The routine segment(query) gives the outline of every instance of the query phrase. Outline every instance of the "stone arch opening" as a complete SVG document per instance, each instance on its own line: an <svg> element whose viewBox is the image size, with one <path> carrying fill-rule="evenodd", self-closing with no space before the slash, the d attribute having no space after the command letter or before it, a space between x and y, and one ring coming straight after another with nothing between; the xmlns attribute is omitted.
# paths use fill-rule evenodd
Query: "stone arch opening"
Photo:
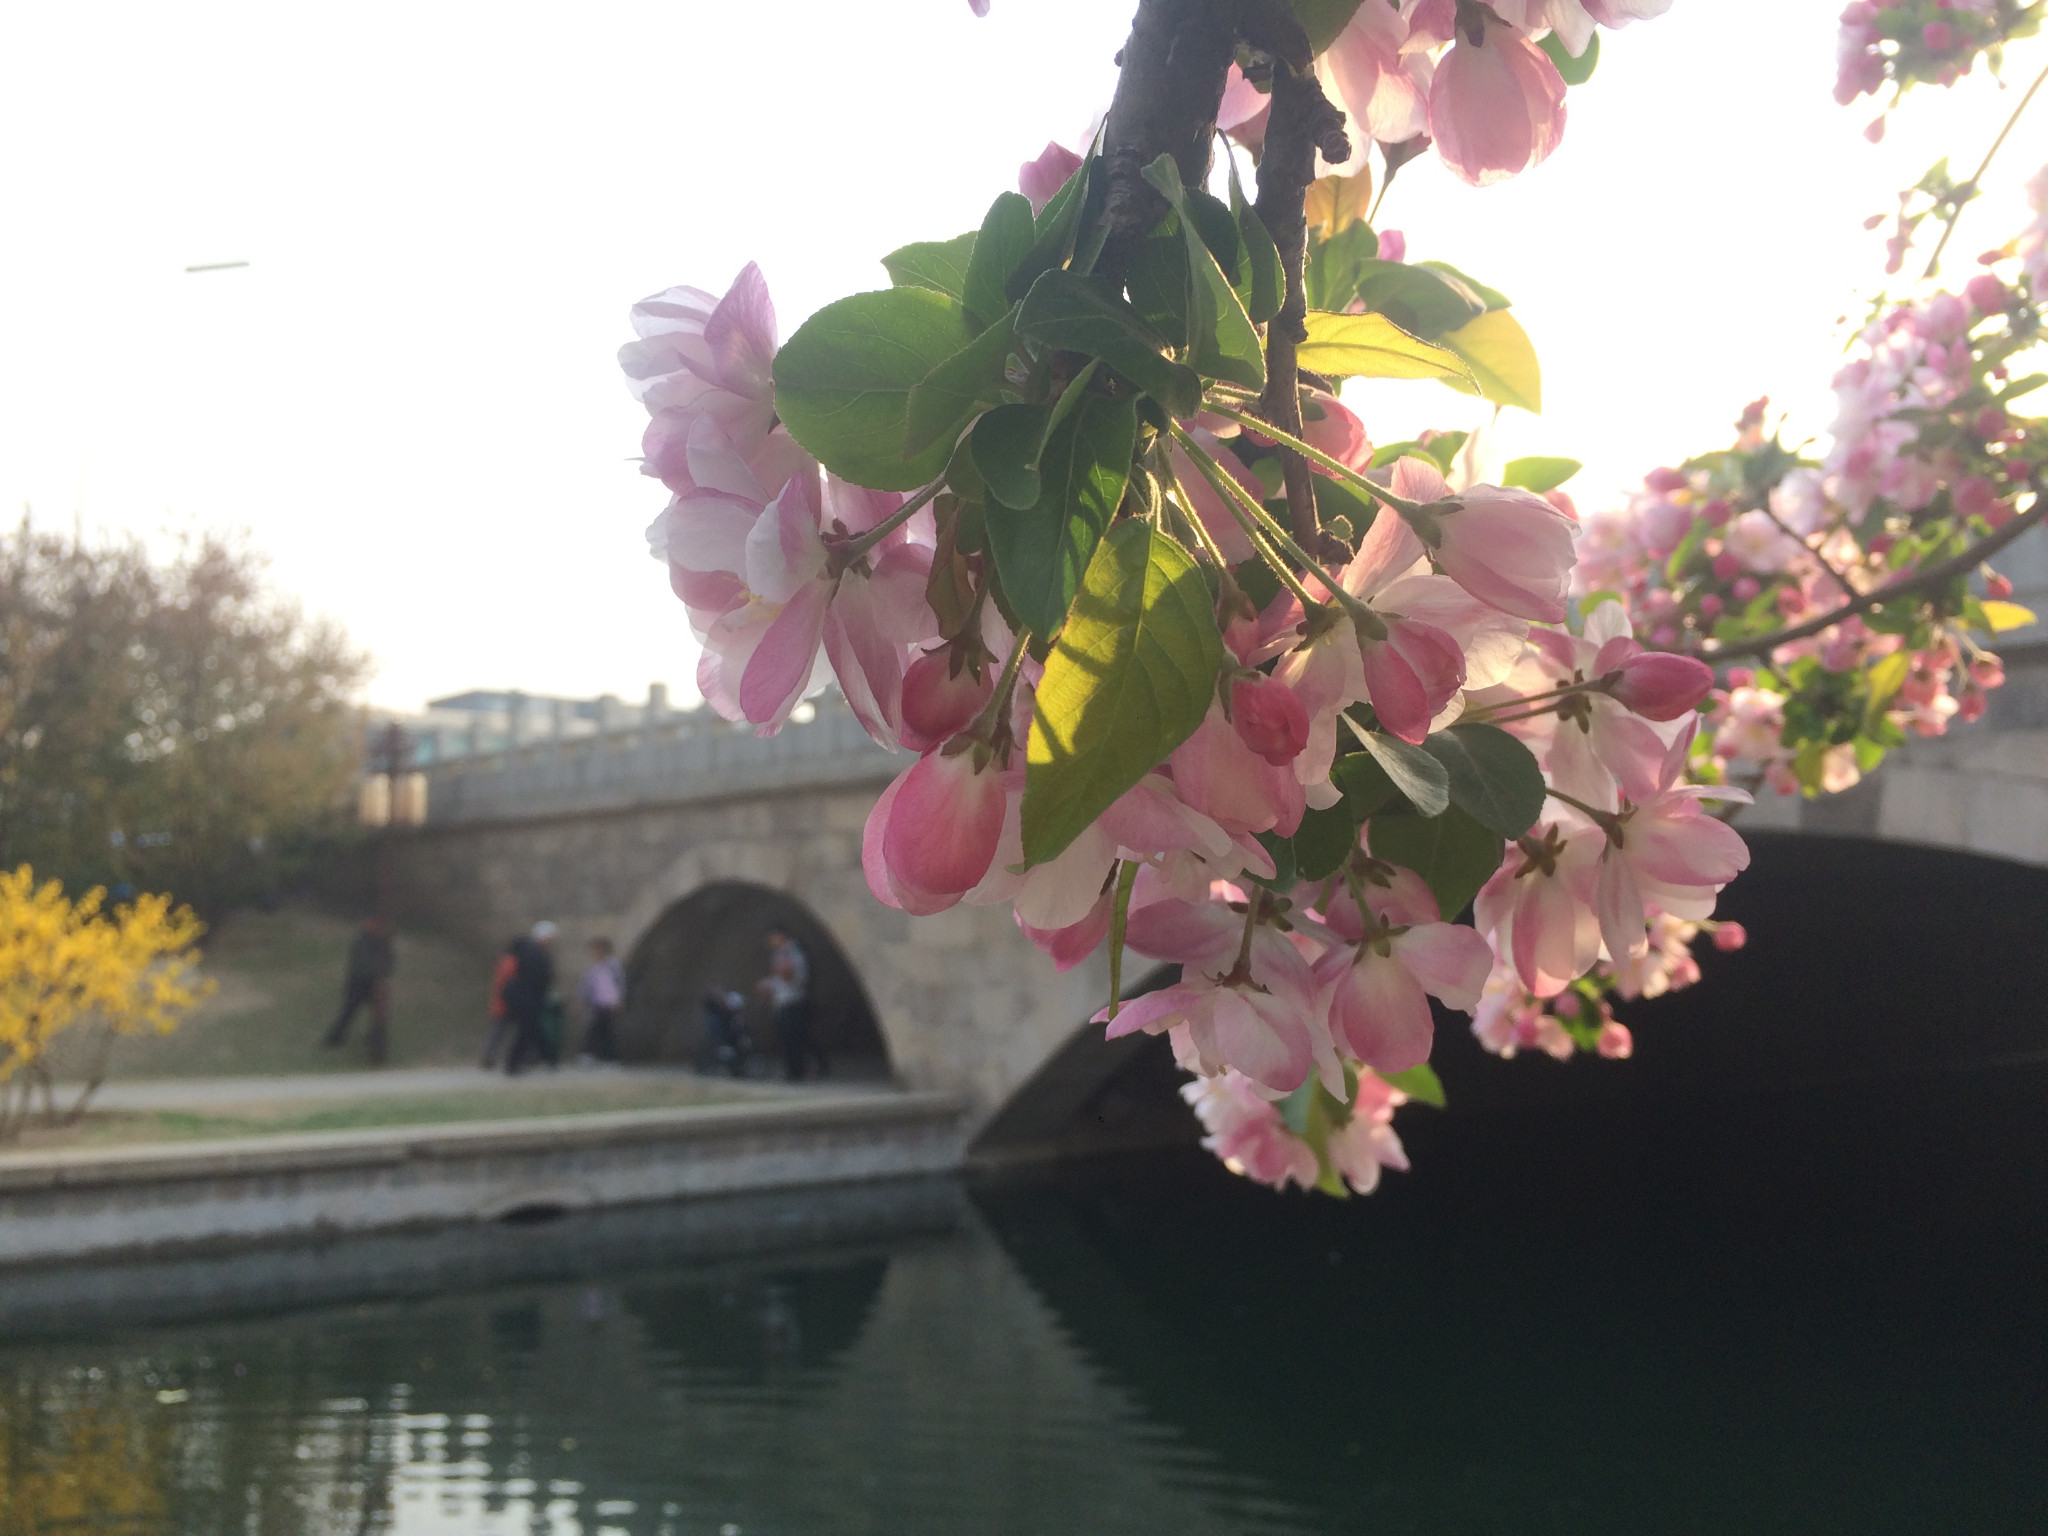
<svg viewBox="0 0 2048 1536"><path fill-rule="evenodd" d="M1199 1126L1179 1092L1187 1078L1175 1062L1169 1041L1162 1035L1134 1034L1110 1041L1099 1024L1083 1023L1017 1090L981 1132L970 1149L970 1158L984 1166L1191 1143L1200 1137ZM1161 966L1124 991L1126 1000L1171 984L1179 978L1179 966Z"/></svg>
<svg viewBox="0 0 2048 1536"><path fill-rule="evenodd" d="M743 1019L755 1047L780 1068L769 1007L755 986L768 972L767 933L779 927L805 950L811 968L812 1036L829 1061L832 1077L872 1080L891 1076L889 1057L871 1003L855 969L828 929L803 903L784 892L744 881L722 881L707 885L671 904L637 941L626 961L628 989L620 1027L621 1051L629 1061L697 1063L706 1047L703 997L711 989L737 991L747 999Z"/></svg>

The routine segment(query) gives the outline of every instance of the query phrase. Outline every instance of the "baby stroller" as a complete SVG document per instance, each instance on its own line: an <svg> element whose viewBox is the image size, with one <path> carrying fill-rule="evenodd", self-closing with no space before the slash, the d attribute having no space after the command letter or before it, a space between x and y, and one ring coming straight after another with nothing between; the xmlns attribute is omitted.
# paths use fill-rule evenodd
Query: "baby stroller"
<svg viewBox="0 0 2048 1536"><path fill-rule="evenodd" d="M756 1054L753 1049L743 1022L744 998L740 993L713 988L705 993L703 999L703 1044L698 1054L697 1068L701 1073L739 1078L751 1075Z"/></svg>

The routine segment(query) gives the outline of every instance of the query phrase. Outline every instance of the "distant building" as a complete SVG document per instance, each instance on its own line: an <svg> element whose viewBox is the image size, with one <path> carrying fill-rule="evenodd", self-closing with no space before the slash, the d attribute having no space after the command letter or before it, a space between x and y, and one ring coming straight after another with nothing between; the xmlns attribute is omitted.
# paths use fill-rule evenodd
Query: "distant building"
<svg viewBox="0 0 2048 1536"><path fill-rule="evenodd" d="M666 684L653 683L644 702L630 705L611 694L581 699L509 690L472 690L431 700L422 711L400 711L374 707L364 710L365 747L391 724L398 724L414 742L413 765L422 768L441 762L499 752L529 743L586 737L603 732L660 724L678 713L670 706Z"/></svg>

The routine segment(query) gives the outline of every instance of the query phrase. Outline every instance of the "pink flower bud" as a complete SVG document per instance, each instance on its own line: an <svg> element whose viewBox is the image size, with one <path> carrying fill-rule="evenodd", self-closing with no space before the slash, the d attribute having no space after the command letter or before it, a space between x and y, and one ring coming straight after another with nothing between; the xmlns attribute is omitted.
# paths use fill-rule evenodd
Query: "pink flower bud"
<svg viewBox="0 0 2048 1536"><path fill-rule="evenodd" d="M1613 697L1636 715L1658 722L1674 720L1694 710L1714 684L1712 669L1697 658L1658 652L1644 652L1621 662L1610 691Z"/></svg>
<svg viewBox="0 0 2048 1536"><path fill-rule="evenodd" d="M1390 229L1379 232L1377 255L1380 260L1391 262L1404 262L1406 253L1404 233L1398 229Z"/></svg>
<svg viewBox="0 0 2048 1536"><path fill-rule="evenodd" d="M1734 952L1743 948L1747 941L1746 929L1741 923L1733 921L1723 921L1714 929L1713 940L1716 949L1725 952Z"/></svg>
<svg viewBox="0 0 2048 1536"><path fill-rule="evenodd" d="M951 671L951 653L942 650L919 657L904 673L901 703L902 743L916 751L928 751L962 730L985 706L993 691L994 681L990 669L964 667L956 674Z"/></svg>
<svg viewBox="0 0 2048 1536"><path fill-rule="evenodd" d="M1736 667L1729 670L1728 678L1729 684L1732 688L1744 688L1752 686L1755 681L1755 673L1753 669L1745 667Z"/></svg>
<svg viewBox="0 0 2048 1536"><path fill-rule="evenodd" d="M2002 600L2010 598L2014 590L2011 580L2000 573L1990 572L1985 576L1985 591L1987 596L1995 600Z"/></svg>
<svg viewBox="0 0 2048 1536"><path fill-rule="evenodd" d="M1875 144L1883 140L1887 126L1885 117L1881 115L1867 124L1863 131L1866 141Z"/></svg>
<svg viewBox="0 0 2048 1536"><path fill-rule="evenodd" d="M1738 576L1742 568L1740 558L1730 553L1724 553L1714 558L1712 566L1713 573L1718 579L1729 580Z"/></svg>
<svg viewBox="0 0 2048 1536"><path fill-rule="evenodd" d="M1667 647L1676 643L1678 638L1678 630L1669 624L1658 627L1652 634L1653 642L1659 646Z"/></svg>
<svg viewBox="0 0 2048 1536"><path fill-rule="evenodd" d="M936 897L968 892L984 878L994 860L1003 825L1006 797L1001 775L991 765L975 766L976 753L973 749L949 754L942 750L928 753L906 773L895 797L882 840L881 854L894 881L907 889Z"/></svg>
<svg viewBox="0 0 2048 1536"><path fill-rule="evenodd" d="M1731 595L1737 602L1746 604L1754 599L1761 591L1761 584L1756 578L1746 575L1735 580L1731 589Z"/></svg>
<svg viewBox="0 0 2048 1536"><path fill-rule="evenodd" d="M1807 600L1802 590L1795 586L1787 586L1779 589L1776 596L1776 606L1781 614L1789 617L1804 611L1807 605Z"/></svg>
<svg viewBox="0 0 2048 1536"><path fill-rule="evenodd" d="M1887 533L1876 535L1868 541L1868 548L1871 554L1880 558L1888 555L1896 543L1895 537Z"/></svg>
<svg viewBox="0 0 2048 1536"><path fill-rule="evenodd" d="M1949 23L1936 21L1923 26L1921 36L1922 43L1930 52L1939 53L1947 52L1955 46L1955 30Z"/></svg>
<svg viewBox="0 0 2048 1536"><path fill-rule="evenodd" d="M1231 684L1232 724L1238 736L1248 748L1275 767L1289 765L1307 746L1310 725L1307 711L1291 687L1264 674L1254 672L1237 677Z"/></svg>
<svg viewBox="0 0 2048 1536"><path fill-rule="evenodd" d="M1979 687L1986 689L2002 686L2006 682L2001 660L1995 656L1982 655L1970 663L1969 671L1972 679Z"/></svg>
<svg viewBox="0 0 2048 1536"><path fill-rule="evenodd" d="M1732 509L1726 501L1717 498L1707 503L1701 510L1701 515L1710 526L1717 528L1726 526L1732 516Z"/></svg>
<svg viewBox="0 0 2048 1536"><path fill-rule="evenodd" d="M1986 700L1984 695L1977 691L1967 691L1958 700L1958 717L1968 724L1982 718L1986 708Z"/></svg>
<svg viewBox="0 0 2048 1536"><path fill-rule="evenodd" d="M1720 616L1725 606L1722 599L1716 594L1709 593L1700 597L1698 605L1699 611L1704 618L1712 620Z"/></svg>
<svg viewBox="0 0 2048 1536"><path fill-rule="evenodd" d="M1988 405L1980 410L1973 423L1973 428L1977 434L1988 439L1997 439L2005 433L2008 425L2008 418L2003 410L1996 406Z"/></svg>
<svg viewBox="0 0 2048 1536"><path fill-rule="evenodd" d="M1668 467L1659 467L1649 472L1645 477L1645 483L1648 488L1661 495L1667 495L1673 492L1686 489L1689 484L1688 477L1681 471Z"/></svg>
<svg viewBox="0 0 2048 1536"><path fill-rule="evenodd" d="M2000 528L2011 522L2016 515L2014 508L2007 502L1998 502L1983 514L1984 520L1988 526L1994 529Z"/></svg>
<svg viewBox="0 0 2048 1536"><path fill-rule="evenodd" d="M1633 1037L1627 1027L1618 1021L1610 1020L1601 1028L1597 1043L1598 1052L1604 1058L1616 1060L1626 1059L1633 1055Z"/></svg>

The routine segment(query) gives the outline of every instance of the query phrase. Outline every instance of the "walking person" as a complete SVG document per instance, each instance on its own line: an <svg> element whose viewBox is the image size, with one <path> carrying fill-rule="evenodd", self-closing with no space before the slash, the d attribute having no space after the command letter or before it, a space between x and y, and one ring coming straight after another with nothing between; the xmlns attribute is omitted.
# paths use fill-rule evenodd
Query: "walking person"
<svg viewBox="0 0 2048 1536"><path fill-rule="evenodd" d="M378 913L365 919L350 945L347 956L341 1010L322 1037L322 1048L339 1049L345 1042L356 1013L366 1006L371 1019L364 1039L370 1063L381 1066L387 1058L390 991L396 963L391 920Z"/></svg>
<svg viewBox="0 0 2048 1536"><path fill-rule="evenodd" d="M580 992L589 1014L579 1060L586 1062L618 1062L620 1058L614 1027L616 1015L623 1003L625 984L623 968L615 956L612 940L599 936L589 943L591 959L583 978Z"/></svg>
<svg viewBox="0 0 2048 1536"><path fill-rule="evenodd" d="M820 1078L829 1069L823 1051L813 1043L811 1034L810 969L807 954L785 930L775 929L769 931L770 973L757 985L770 1000L776 1034L783 1053L786 1080L793 1082L803 1079L810 1061L815 1058Z"/></svg>
<svg viewBox="0 0 2048 1536"><path fill-rule="evenodd" d="M543 920L535 924L529 935L514 941L511 952L515 970L502 991L507 1015L514 1029L506 1063L507 1075L518 1075L534 1059L548 1059L550 1054L543 1028L543 1014L551 996L555 979L555 964L551 950L558 933L555 923Z"/></svg>
<svg viewBox="0 0 2048 1536"><path fill-rule="evenodd" d="M488 1008L490 1027L480 1064L483 1070L491 1070L497 1066L500 1050L508 1047L514 1029L505 1004L505 990L517 969L516 950L521 940L515 937L496 961L490 992Z"/></svg>

